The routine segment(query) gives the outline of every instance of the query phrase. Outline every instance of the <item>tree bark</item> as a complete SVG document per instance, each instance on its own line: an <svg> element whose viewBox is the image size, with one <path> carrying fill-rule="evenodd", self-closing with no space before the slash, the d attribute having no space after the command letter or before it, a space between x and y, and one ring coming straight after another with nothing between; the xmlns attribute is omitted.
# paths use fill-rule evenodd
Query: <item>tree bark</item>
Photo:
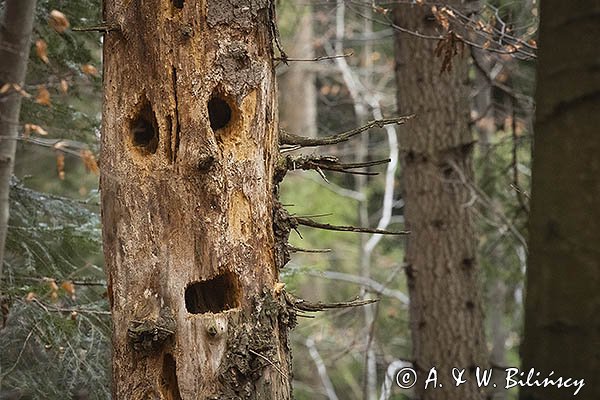
<svg viewBox="0 0 600 400"><path fill-rule="evenodd" d="M406 227L411 233L407 239L405 256L407 280L410 296L410 322L413 345L413 360L420 378L416 386L416 396L421 399L484 399L485 395L474 382L472 371L477 367L485 368L487 364L482 305L479 288L476 243L472 211L469 205L472 194L468 186L473 182L472 159L472 137L468 127L469 113L467 84L467 59L459 55L453 58L451 71L440 73L442 60L433 56L439 42L396 32L396 71L398 90L398 106L401 114L415 113L416 117L410 125L400 129L400 144L402 168L402 188ZM396 25L426 35L440 35L441 29L433 17L430 6L398 5L394 16ZM438 371L437 389L424 390L424 382L433 366ZM468 383L455 387L451 372L454 367L464 369ZM451 2L456 7L461 2Z"/></svg>
<svg viewBox="0 0 600 400"><path fill-rule="evenodd" d="M31 34L35 15L36 0L7 0L5 4L4 13L0 28L0 88L6 88L6 92L0 95L0 279L1 281L4 259L4 251L9 215L9 202L10 180L13 172L22 96L18 88L24 85L30 49ZM4 85L11 85L9 88ZM15 89L14 84L18 85Z"/></svg>
<svg viewBox="0 0 600 400"><path fill-rule="evenodd" d="M218 0L138 0L126 1L108 0L104 2L104 18L111 29L104 38L104 96L101 182L104 249L113 321L113 390L115 399L287 399L291 398L288 329L294 320L281 299L277 268L283 266L274 233L273 171L277 153L277 103L272 58L272 2L265 0L250 0L238 3Z"/></svg>
<svg viewBox="0 0 600 400"><path fill-rule="evenodd" d="M532 174L532 193L529 229L530 234L525 315L525 334L521 349L524 372L534 367L540 374L540 381L554 371L553 378L568 377L585 380L585 385L577 395L579 399L600 399L600 387L597 375L600 368L600 253L598 245L600 241L600 141L598 135L600 116L598 109L600 97L600 74L598 68L598 39L600 32L597 16L600 10L597 1L563 2L556 0L544 0L541 5L536 116ZM574 389L551 387L522 387L521 399L563 399L573 395Z"/></svg>

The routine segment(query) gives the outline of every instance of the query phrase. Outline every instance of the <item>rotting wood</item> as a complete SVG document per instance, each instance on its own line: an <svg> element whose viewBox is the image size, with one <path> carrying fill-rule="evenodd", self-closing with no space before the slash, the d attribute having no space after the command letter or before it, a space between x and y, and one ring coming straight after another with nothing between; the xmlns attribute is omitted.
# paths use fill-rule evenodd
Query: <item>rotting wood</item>
<svg viewBox="0 0 600 400"><path fill-rule="evenodd" d="M108 0L104 2L104 44L104 96L101 179L103 236L109 297L113 319L113 394L115 399L291 399L288 331L296 322L282 295L273 290L286 257L278 258L275 243L287 242L286 229L274 230L274 164L278 156L277 117L272 41L272 1L248 0L243 8L222 0L195 1L187 0Z"/></svg>

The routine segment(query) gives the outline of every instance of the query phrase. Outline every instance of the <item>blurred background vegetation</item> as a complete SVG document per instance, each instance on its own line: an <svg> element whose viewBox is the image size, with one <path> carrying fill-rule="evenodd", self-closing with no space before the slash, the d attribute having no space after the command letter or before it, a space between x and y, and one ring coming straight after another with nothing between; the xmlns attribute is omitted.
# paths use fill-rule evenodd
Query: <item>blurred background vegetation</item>
<svg viewBox="0 0 600 400"><path fill-rule="evenodd" d="M101 110L101 34L71 30L101 23L100 0L39 0L25 90L33 96L24 100L21 116L22 129L11 191L11 215L4 272L1 285L4 327L0 332L0 399L106 399L110 397L110 321L102 263L97 165ZM410 359L410 336L403 264L403 242L395 237L382 238L367 257L364 250L370 235L330 232L303 228L289 238L294 248L331 250L325 253L296 252L281 274L289 292L314 301L343 301L358 297L381 298L369 311L358 309L335 310L302 319L292 334L295 397L300 400L328 398L323 379L328 379L340 399L362 399L369 351L374 358L378 385L384 385L387 368L394 361ZM471 53L472 129L476 144L477 203L479 252L486 307L488 346L495 364L518 366L528 202L534 77L532 63L501 54ZM370 1L322 2L281 0L278 4L278 22L286 52L290 57L311 59L343 50L345 66L334 60L279 64L276 69L280 83L281 126L293 133L310 136L324 136L350 129L376 118L371 113L361 114L360 103L341 71L345 67L365 88L365 96L375 97L384 117L397 116L394 75L393 30ZM372 168L379 175L364 177L328 173L327 182L314 171L290 173L280 188L281 201L292 214L334 224L377 226L383 215L386 166ZM492 25L505 24L515 36L535 37L537 26L537 7L534 1L488 0L480 16ZM385 129L374 128L365 136L316 152L331 153L348 162L388 158L390 151ZM401 186L396 178L388 230L403 229ZM47 23L51 10L61 10L72 26L60 34ZM393 385L389 398L402 399L408 397ZM40 126L47 135L35 130L26 135L25 123Z"/></svg>

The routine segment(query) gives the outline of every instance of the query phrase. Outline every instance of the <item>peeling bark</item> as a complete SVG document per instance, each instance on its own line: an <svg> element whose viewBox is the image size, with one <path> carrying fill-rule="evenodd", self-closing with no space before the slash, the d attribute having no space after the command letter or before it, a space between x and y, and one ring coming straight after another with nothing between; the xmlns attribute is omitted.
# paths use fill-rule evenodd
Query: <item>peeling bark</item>
<svg viewBox="0 0 600 400"><path fill-rule="evenodd" d="M104 19L117 29L106 33L104 48L104 100L101 185L104 247L113 321L113 378L115 399L290 399L290 358L286 334L295 321L280 293L274 290L283 261L274 252L276 240L273 227L274 166L277 153L277 105L273 70L271 4L265 0L249 0L244 2L175 0L107 0L104 4Z"/></svg>

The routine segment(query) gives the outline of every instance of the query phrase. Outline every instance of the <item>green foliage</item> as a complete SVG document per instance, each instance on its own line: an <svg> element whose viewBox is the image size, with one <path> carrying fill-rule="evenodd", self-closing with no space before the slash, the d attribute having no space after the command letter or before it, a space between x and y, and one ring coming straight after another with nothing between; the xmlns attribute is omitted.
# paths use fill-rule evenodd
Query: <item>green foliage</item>
<svg viewBox="0 0 600 400"><path fill-rule="evenodd" d="M29 139L22 130L16 159L15 174L28 179L11 183L11 214L7 239L4 272L0 288L3 318L8 318L0 336L0 399L10 395L20 399L110 398L110 323L102 263L100 225L97 207L97 176L86 171L79 153L86 149L97 151L97 137L100 127L100 77L84 72L81 66L88 64L99 67L101 43L99 34L79 32L68 29L60 34L47 24L50 12L56 9L64 13L73 27L95 25L101 20L100 0L39 0L37 9L25 90L33 96L24 99L20 119L22 124L37 124L47 132L49 136L41 137L34 131ZM42 39L47 45L48 64L36 54L35 42ZM50 92L50 104L41 104L35 100L40 87ZM61 154L66 156L64 167L65 179L59 180L57 158ZM25 183L30 187L59 194L66 197L44 193L26 187ZM62 80L68 84L68 92L64 92ZM85 198L86 202L71 200L73 197Z"/></svg>
<svg viewBox="0 0 600 400"><path fill-rule="evenodd" d="M11 186L11 219L7 240L5 274L0 290L4 295L3 302L10 306L5 328L0 331L0 393L16 391L26 398L64 399L66 394L87 393L90 399L108 399L110 394L109 386L110 322L102 269L95 265L101 245L98 214L79 202L36 192L15 181Z"/></svg>

